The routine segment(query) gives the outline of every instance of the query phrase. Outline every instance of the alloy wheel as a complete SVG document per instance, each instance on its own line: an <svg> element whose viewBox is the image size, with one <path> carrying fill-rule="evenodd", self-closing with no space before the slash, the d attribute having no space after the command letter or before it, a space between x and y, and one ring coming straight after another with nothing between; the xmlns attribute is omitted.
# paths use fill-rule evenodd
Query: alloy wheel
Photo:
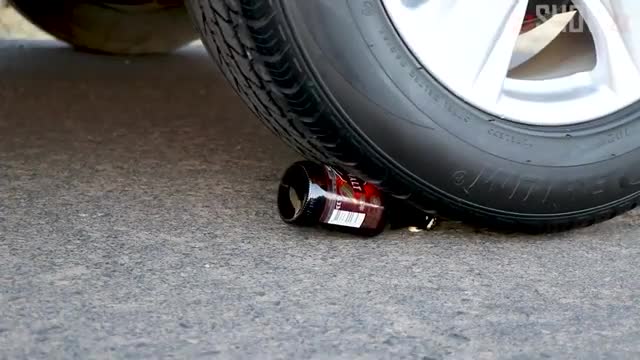
<svg viewBox="0 0 640 360"><path fill-rule="evenodd" d="M495 0L490 2L474 0L382 0L385 7L396 29L422 66L443 85L463 100L496 117L531 125L555 126L577 124L601 118L620 110L640 100L640 0L575 0L571 3L555 0L530 1L524 0Z"/></svg>

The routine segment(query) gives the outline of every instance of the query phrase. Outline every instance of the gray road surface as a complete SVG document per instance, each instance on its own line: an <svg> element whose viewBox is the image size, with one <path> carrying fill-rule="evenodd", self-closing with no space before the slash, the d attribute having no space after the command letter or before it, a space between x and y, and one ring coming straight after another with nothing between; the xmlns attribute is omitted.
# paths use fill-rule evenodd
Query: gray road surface
<svg viewBox="0 0 640 360"><path fill-rule="evenodd" d="M163 356L245 358L471 358L475 359L598 358L638 358L640 354L640 214L631 214L593 228L546 236L499 235L450 223L432 233L389 232L375 239L362 239L315 229L298 229L281 224L273 207L280 172L297 157L260 125L228 87L199 47L170 56L129 59L78 54L54 43L3 43L0 52L0 358L130 358Z"/></svg>

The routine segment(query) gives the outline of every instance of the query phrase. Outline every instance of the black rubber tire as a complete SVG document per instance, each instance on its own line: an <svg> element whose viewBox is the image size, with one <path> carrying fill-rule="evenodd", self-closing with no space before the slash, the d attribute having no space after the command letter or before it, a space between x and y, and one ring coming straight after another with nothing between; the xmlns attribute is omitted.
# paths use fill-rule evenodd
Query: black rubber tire
<svg viewBox="0 0 640 360"><path fill-rule="evenodd" d="M133 0L129 1L117 0L92 1L88 0L12 0L13 5L26 18L44 31L80 50L103 53L132 55L162 53L170 52L197 39L197 33L194 29L182 0Z"/></svg>
<svg viewBox="0 0 640 360"><path fill-rule="evenodd" d="M188 5L209 51L235 89L253 110L275 133L308 158L343 167L378 184L395 195L441 214L482 225L526 232L557 231L588 225L611 218L637 206L640 192L640 156L637 136L640 132L640 105L636 104L606 118L583 125L558 128L524 126L495 118L463 102L443 87L423 69L400 39L379 0L188 0Z"/></svg>

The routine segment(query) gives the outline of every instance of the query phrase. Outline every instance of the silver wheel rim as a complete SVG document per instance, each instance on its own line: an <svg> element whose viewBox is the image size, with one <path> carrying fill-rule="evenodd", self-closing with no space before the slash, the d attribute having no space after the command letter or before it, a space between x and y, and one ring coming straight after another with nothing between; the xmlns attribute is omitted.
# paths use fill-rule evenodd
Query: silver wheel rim
<svg viewBox="0 0 640 360"><path fill-rule="evenodd" d="M520 33L527 8L528 0L494 0L490 2L475 0L381 0L401 37L424 68L451 92L476 107L497 117L531 125L557 126L577 124L601 118L627 107L640 99L640 0L573 0L578 15L571 11L559 14L532 31ZM567 25L575 15L584 20L585 28L568 29Z"/></svg>

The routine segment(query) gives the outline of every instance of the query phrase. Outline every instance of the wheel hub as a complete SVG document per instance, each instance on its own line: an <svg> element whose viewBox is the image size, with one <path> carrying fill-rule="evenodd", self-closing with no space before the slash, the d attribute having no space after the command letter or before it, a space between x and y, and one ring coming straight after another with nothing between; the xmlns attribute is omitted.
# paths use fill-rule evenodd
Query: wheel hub
<svg viewBox="0 0 640 360"><path fill-rule="evenodd" d="M555 126L582 123L608 115L640 100L640 24L640 0L575 0L571 3L566 0L494 0L491 5L475 0L427 0L413 1L381 0L402 38L425 69L449 90L467 102L494 116L525 124Z"/></svg>

